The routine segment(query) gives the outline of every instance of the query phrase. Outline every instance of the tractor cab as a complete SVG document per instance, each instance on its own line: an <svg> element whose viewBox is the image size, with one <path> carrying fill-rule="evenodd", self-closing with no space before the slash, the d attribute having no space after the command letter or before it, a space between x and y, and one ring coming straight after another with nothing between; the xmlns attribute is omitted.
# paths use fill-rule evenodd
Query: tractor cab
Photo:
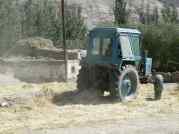
<svg viewBox="0 0 179 134"><path fill-rule="evenodd" d="M129 63L134 64L138 65L140 60L141 60L140 51L140 39L141 33L137 30L133 29L115 28L96 28L92 30L89 35L89 42L87 60L89 63L90 64L108 64L121 65L126 62L131 62Z"/></svg>

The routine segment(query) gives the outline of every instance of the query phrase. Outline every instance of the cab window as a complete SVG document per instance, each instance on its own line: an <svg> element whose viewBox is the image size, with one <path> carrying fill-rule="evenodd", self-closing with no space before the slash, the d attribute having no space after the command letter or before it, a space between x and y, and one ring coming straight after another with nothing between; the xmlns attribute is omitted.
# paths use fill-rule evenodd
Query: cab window
<svg viewBox="0 0 179 134"><path fill-rule="evenodd" d="M131 48L130 41L128 35L121 35L120 38L121 49L123 58L129 58L133 57L132 49Z"/></svg>
<svg viewBox="0 0 179 134"><path fill-rule="evenodd" d="M110 38L94 38L93 42L92 55L99 56L107 57L111 57L112 55L112 39Z"/></svg>
<svg viewBox="0 0 179 134"><path fill-rule="evenodd" d="M140 45L139 47L140 41L139 36L132 36L130 37L131 41L131 46L133 50L134 55L136 56L140 56Z"/></svg>

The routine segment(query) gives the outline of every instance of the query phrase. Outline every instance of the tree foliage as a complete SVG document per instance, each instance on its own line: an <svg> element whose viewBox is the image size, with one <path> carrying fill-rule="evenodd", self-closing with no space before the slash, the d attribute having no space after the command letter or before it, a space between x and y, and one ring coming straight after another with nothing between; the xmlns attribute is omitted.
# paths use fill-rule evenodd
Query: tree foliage
<svg viewBox="0 0 179 134"><path fill-rule="evenodd" d="M1 49L3 45L4 46L9 49L9 46L13 46L14 42L15 42L20 39L31 37L37 37L35 36L43 37L49 39L51 39L55 44L59 45L61 40L62 40L61 9L60 1L52 0L23 0L25 1L17 0L0 0L0 41ZM81 7L77 5L69 5L65 4L65 17L66 35L67 39L73 40L74 39L81 39L85 36L86 32L86 26L85 26L83 17L81 15Z"/></svg>
<svg viewBox="0 0 179 134"><path fill-rule="evenodd" d="M161 12L162 14L163 19L165 23L176 23L178 18L178 12L176 6L172 5L165 4L164 7Z"/></svg>
<svg viewBox="0 0 179 134"><path fill-rule="evenodd" d="M140 8L137 9L137 10L139 17L139 22L143 24L149 25L151 24L155 24L155 25L159 24L159 20L160 18L159 14L159 10L157 6L155 7L153 8L155 9L151 9L150 4L151 3L147 3L146 9L144 6L144 3L142 3Z"/></svg>
<svg viewBox="0 0 179 134"><path fill-rule="evenodd" d="M137 9L139 16L139 21L142 23L138 26L141 31L143 35L143 39L142 43L143 45L143 49L149 51L149 56L153 58L154 63L155 64L153 65L161 71L173 70L170 68L169 70L170 62L179 64L179 38L178 40L179 34L179 26L177 23L178 13L176 7L172 5L165 5L163 9L161 11L156 7L152 9L151 10L149 5L147 5L145 9L144 6L144 2L138 10ZM158 15L161 14L161 17Z"/></svg>
<svg viewBox="0 0 179 134"><path fill-rule="evenodd" d="M115 0L114 14L115 18L115 22L117 25L126 24L127 23L129 12L128 14L127 7L127 2L124 0Z"/></svg>
<svg viewBox="0 0 179 134"><path fill-rule="evenodd" d="M25 8L23 8L25 15L24 24L24 28L26 32L27 36L39 36L52 39L55 42L59 41L62 35L61 14L61 10L60 3L49 0L28 0L24 3L23 7ZM73 39L80 38L80 39L84 37L86 32L86 28L84 22L84 21L81 15L81 9L82 8L77 5L65 5L65 19L66 35L67 39Z"/></svg>
<svg viewBox="0 0 179 134"><path fill-rule="evenodd" d="M4 49L9 47L13 44L10 44L16 40L16 39L20 38L20 34L21 30L20 23L19 23L21 19L19 16L19 10L15 7L18 7L19 6L17 2L16 1L8 0L0 0L0 41L1 49Z"/></svg>
<svg viewBox="0 0 179 134"><path fill-rule="evenodd" d="M174 61L179 63L179 55L178 50L179 46L178 44L179 38L178 40L179 32L179 27L178 25L162 24L160 25L141 25L140 28L143 34L143 49L149 51L149 56L153 58L154 64L155 65L160 65L156 67L160 69L160 71L167 71L169 62Z"/></svg>

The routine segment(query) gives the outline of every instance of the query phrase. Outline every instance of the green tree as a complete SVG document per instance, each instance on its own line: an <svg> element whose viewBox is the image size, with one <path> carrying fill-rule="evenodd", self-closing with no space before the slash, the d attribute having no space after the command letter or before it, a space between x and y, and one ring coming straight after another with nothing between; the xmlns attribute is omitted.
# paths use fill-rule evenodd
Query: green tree
<svg viewBox="0 0 179 134"><path fill-rule="evenodd" d="M147 2L147 4L145 16L145 20L146 24L149 24L147 25L151 24L151 16L150 9L151 11L149 2Z"/></svg>
<svg viewBox="0 0 179 134"><path fill-rule="evenodd" d="M178 13L176 6L172 5L165 4L164 7L161 12L162 14L163 19L164 23L169 23L167 24L172 23L177 23Z"/></svg>
<svg viewBox="0 0 179 134"><path fill-rule="evenodd" d="M158 7L156 7L152 10L150 7L150 5L148 2L147 5L146 10L144 7L144 3L142 3L141 7L137 9L137 12L139 16L139 22L143 24L150 25L152 24L157 25L159 24L159 18L160 20L159 13Z"/></svg>
<svg viewBox="0 0 179 134"><path fill-rule="evenodd" d="M137 8L137 12L139 16L139 21L140 23L145 24L146 23L145 20L144 5L144 1L143 0L139 8Z"/></svg>
<svg viewBox="0 0 179 134"><path fill-rule="evenodd" d="M40 37L48 38L54 41L55 44L59 44L61 40L62 35L62 31L61 10L60 1L42 0L28 0L23 4L24 20L22 21L24 33L25 37L42 36ZM76 5L69 5L65 4L65 18L66 34L67 40L82 39L85 37L86 31L87 30L84 21L83 17L81 15L81 7L80 7Z"/></svg>
<svg viewBox="0 0 179 134"><path fill-rule="evenodd" d="M153 58L154 64L157 63L161 64L160 65L160 71L166 71L167 69L167 65L171 60L176 61L178 61L179 55L177 50L178 46L178 38L179 34L178 30L179 28L177 25L169 24L162 24L158 25L144 25L140 26L140 30L142 31L143 35L143 47L144 51L145 49L149 51L149 56Z"/></svg>
<svg viewBox="0 0 179 134"><path fill-rule="evenodd" d="M70 40L79 39L83 39L85 36L87 29L84 23L84 19L81 15L82 12L82 8L77 5L70 5L72 6L68 6L68 7L65 14L66 18L65 16L66 20L65 18L66 24L65 23L66 27L66 35L67 39L72 39Z"/></svg>
<svg viewBox="0 0 179 134"><path fill-rule="evenodd" d="M114 14L115 18L115 22L117 25L126 24L127 22L129 13L128 12L126 6L127 8L127 2L124 0L115 0Z"/></svg>
<svg viewBox="0 0 179 134"><path fill-rule="evenodd" d="M153 23L156 25L160 24L159 23L159 17L160 19L158 7L155 7L153 11Z"/></svg>
<svg viewBox="0 0 179 134"><path fill-rule="evenodd" d="M17 1L13 0L0 0L0 46L1 44L0 48L3 52L4 50L5 49L11 47L14 42L20 38L20 20L18 8L19 4Z"/></svg>
<svg viewBox="0 0 179 134"><path fill-rule="evenodd" d="M61 6L59 1L53 0L0 0L0 48L1 52L5 52L6 50L11 48L15 42L21 39L27 38L30 37L38 37L36 36L43 37L49 39L53 41L55 45L59 45L63 43L60 43L62 39L62 33L61 10ZM83 40L85 37L87 29L83 18L81 14L81 7L76 5L67 5L66 3L65 8L65 15L66 35L68 40L72 40L77 39ZM76 45L72 48L77 48L80 46Z"/></svg>

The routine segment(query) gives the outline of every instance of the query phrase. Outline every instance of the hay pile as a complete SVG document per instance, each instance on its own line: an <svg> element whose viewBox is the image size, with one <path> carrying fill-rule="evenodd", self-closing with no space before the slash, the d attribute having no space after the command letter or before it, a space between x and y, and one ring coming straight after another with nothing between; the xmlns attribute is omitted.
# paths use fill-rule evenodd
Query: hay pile
<svg viewBox="0 0 179 134"><path fill-rule="evenodd" d="M34 48L39 49L37 48L42 49L56 49L54 46L52 41L51 40L40 37L36 37L32 38L29 38L21 40L16 43L16 46L27 46L29 48Z"/></svg>
<svg viewBox="0 0 179 134"><path fill-rule="evenodd" d="M55 46L54 48L53 42L51 40L42 38L40 37L36 37L32 38L29 38L20 40L15 43L17 44L14 44L12 48L5 53L3 57L5 57L3 58L17 56L21 57L19 56L26 57L35 57L35 53L38 53L38 50L57 50Z"/></svg>

